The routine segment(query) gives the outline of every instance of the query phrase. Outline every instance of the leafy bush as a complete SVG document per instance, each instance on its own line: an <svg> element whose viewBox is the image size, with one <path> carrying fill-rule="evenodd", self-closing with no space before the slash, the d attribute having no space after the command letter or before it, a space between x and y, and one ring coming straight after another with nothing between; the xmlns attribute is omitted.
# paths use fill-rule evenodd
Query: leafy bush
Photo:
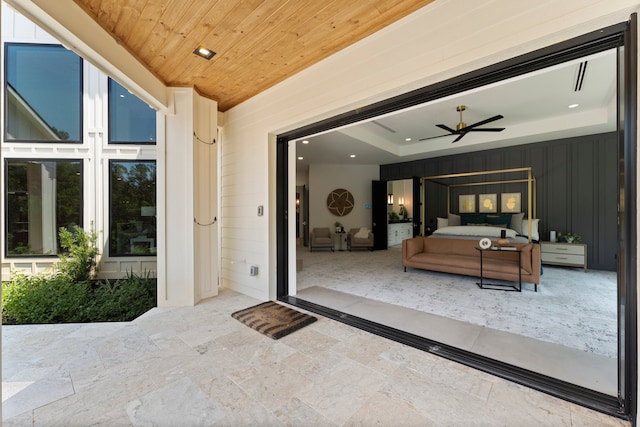
<svg viewBox="0 0 640 427"><path fill-rule="evenodd" d="M60 245L67 251L68 255L64 253L60 255L60 262L58 267L61 273L66 274L73 282L85 282L90 280L94 277L97 262L96 259L99 253L96 246L97 236L97 232L87 232L79 226L74 225L71 231L63 227L59 228Z"/></svg>
<svg viewBox="0 0 640 427"><path fill-rule="evenodd" d="M95 282L71 282L65 274L27 276L23 274L15 274L9 282L3 283L2 288L3 296L2 319L4 324L74 323L93 322L130 321L156 306L156 280L150 277L149 273L139 276L129 272L126 278L112 282L107 280Z"/></svg>
<svg viewBox="0 0 640 427"><path fill-rule="evenodd" d="M10 282L3 283L2 290L3 294L2 319L4 324L60 323L77 322L86 322L85 310L90 300L88 292L89 288L87 282L71 282L67 276L60 274L27 276L23 274L15 274Z"/></svg>
<svg viewBox="0 0 640 427"><path fill-rule="evenodd" d="M92 302L87 311L87 315L93 322L104 321L127 321L132 320L148 311L156 305L156 281L150 277L148 272L142 276L138 276L129 272L125 278L117 280L113 283L107 280L103 282L99 282L92 290Z"/></svg>
<svg viewBox="0 0 640 427"><path fill-rule="evenodd" d="M2 320L4 324L76 323L81 322L130 321L156 306L156 280L147 272L142 277L128 272L126 278L114 281L92 281L95 271L98 252L96 247L97 233L88 233L76 226L73 230L60 229L61 245L68 251L68 255L62 256L58 268L58 273L27 276L20 273L14 273L10 281L2 284L3 301L2 306Z"/></svg>

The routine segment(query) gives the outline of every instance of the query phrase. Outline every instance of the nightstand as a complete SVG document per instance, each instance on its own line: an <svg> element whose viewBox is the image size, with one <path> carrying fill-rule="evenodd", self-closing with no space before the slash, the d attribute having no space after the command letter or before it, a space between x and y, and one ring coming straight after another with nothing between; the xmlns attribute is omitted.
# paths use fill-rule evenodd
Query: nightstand
<svg viewBox="0 0 640 427"><path fill-rule="evenodd" d="M587 244L574 243L544 242L540 242L541 248L541 260L543 264L578 267L583 267L585 272L587 271Z"/></svg>

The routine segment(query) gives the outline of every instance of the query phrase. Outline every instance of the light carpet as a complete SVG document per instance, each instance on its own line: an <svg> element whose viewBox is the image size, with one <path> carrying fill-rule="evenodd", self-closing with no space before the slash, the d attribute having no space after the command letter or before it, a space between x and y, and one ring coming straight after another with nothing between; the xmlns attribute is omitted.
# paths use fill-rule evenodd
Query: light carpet
<svg viewBox="0 0 640 427"><path fill-rule="evenodd" d="M297 289L319 286L367 298L521 335L611 357L617 357L617 281L615 272L545 266L538 292L534 292L533 285L523 283L523 292L509 292L477 288L476 278L414 269L403 271L400 248L391 248L387 251L331 252L309 252L299 246L296 257L302 260L302 270L297 273Z"/></svg>

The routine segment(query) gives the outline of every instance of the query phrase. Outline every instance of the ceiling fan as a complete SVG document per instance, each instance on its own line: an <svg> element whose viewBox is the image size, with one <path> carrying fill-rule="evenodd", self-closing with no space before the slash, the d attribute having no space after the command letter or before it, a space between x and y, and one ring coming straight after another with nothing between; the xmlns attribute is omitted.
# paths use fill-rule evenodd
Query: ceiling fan
<svg viewBox="0 0 640 427"><path fill-rule="evenodd" d="M455 108L460 114L460 121L456 126L455 130L443 124L437 124L436 126L448 132L448 134L418 139L421 141L451 135L459 135L452 143L457 142L469 132L476 132L480 131L485 132L499 132L504 130L506 128L477 128L480 126L503 118L503 115L497 115L473 124L467 126L463 121L462 116L462 112L466 110L466 106L460 105Z"/></svg>

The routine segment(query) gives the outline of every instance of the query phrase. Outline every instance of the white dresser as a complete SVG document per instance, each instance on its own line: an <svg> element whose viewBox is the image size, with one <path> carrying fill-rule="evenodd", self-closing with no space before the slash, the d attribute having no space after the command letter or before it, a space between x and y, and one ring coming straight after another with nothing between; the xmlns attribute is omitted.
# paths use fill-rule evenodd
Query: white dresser
<svg viewBox="0 0 640 427"><path fill-rule="evenodd" d="M400 245L402 244L402 240L412 238L414 233L412 232L413 226L413 222L408 222L406 223L392 223L388 224L388 247Z"/></svg>
<svg viewBox="0 0 640 427"><path fill-rule="evenodd" d="M579 267L583 267L586 272L587 268L587 245L578 243L566 243L544 242L544 241L540 243L541 247L541 260L543 264Z"/></svg>

